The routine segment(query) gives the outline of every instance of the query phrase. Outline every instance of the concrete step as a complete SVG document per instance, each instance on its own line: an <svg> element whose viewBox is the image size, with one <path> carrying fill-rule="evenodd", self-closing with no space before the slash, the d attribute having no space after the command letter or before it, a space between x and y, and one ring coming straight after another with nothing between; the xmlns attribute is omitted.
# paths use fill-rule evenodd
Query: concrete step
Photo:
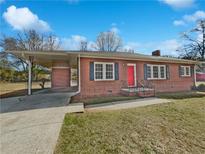
<svg viewBox="0 0 205 154"><path fill-rule="evenodd" d="M84 112L84 104L82 103L72 103L68 105L67 108L67 112L70 113L80 113Z"/></svg>
<svg viewBox="0 0 205 154"><path fill-rule="evenodd" d="M147 97L154 97L155 95L155 91L154 90L152 91L146 91L138 92L138 96L140 97L144 97L142 98Z"/></svg>
<svg viewBox="0 0 205 154"><path fill-rule="evenodd" d="M121 90L121 94L125 96L132 96L147 97L151 97L155 96L155 90L153 89L149 89L151 88L147 89L149 88L145 89L147 88L143 89L123 89Z"/></svg>

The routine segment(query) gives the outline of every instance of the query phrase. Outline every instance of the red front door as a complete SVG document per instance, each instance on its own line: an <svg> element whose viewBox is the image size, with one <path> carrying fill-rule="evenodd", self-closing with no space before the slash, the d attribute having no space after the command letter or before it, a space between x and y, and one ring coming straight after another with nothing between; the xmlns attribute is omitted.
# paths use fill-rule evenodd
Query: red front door
<svg viewBox="0 0 205 154"><path fill-rule="evenodd" d="M128 82L128 86L134 86L135 85L134 76L134 66L128 66L127 69L127 76Z"/></svg>

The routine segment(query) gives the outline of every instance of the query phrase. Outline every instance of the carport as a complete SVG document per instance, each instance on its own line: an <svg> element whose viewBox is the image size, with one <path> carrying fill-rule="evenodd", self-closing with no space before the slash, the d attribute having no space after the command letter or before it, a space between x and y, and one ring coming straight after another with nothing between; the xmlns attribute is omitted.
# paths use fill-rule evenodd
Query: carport
<svg viewBox="0 0 205 154"><path fill-rule="evenodd" d="M6 52L14 55L27 61L28 67L28 95L32 95L32 68L31 70L32 64L37 64L50 69L51 71L51 88L55 90L68 90L71 86L71 68L74 68L78 70L78 79L77 83L78 87L78 92L80 89L80 75L79 77L80 69L80 56L79 54L74 52L56 51L8 51Z"/></svg>
<svg viewBox="0 0 205 154"><path fill-rule="evenodd" d="M1 103L0 114L1 129L0 136L2 142L1 144L0 151L3 153L20 153L24 154L31 153L29 154L44 153L53 153L59 134L61 126L62 125L65 113L82 112L84 111L84 107L82 103L69 104L70 98L78 93L80 89L79 86L80 86L79 77L78 78L78 86L77 90L71 92L72 86L70 83L71 79L70 71L72 67L78 70L78 77L79 75L80 57L78 53L74 52L56 51L11 51L7 53L10 53L14 55L27 61L29 69L28 78L28 96L13 97L9 98L2 99ZM52 87L48 91L39 93L40 94L31 95L31 85L32 80L31 78L32 72L31 68L32 64L37 64L51 69L51 77Z"/></svg>

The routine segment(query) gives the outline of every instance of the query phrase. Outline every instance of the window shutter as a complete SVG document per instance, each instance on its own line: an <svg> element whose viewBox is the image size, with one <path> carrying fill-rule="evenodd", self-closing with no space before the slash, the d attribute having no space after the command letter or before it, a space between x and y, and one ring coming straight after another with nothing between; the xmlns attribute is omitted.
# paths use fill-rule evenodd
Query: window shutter
<svg viewBox="0 0 205 154"><path fill-rule="evenodd" d="M115 63L115 80L119 80L119 64L117 63Z"/></svg>
<svg viewBox="0 0 205 154"><path fill-rule="evenodd" d="M94 62L90 62L90 80L94 80Z"/></svg>
<svg viewBox="0 0 205 154"><path fill-rule="evenodd" d="M166 79L170 79L170 78L169 65L166 65Z"/></svg>
<svg viewBox="0 0 205 154"><path fill-rule="evenodd" d="M190 66L190 70L191 76L194 76L194 66L192 66L194 65Z"/></svg>
<svg viewBox="0 0 205 154"><path fill-rule="evenodd" d="M182 70L181 65L179 65L179 70L178 68L179 72L179 77L181 77L181 73L182 71L181 72L181 68Z"/></svg>
<svg viewBox="0 0 205 154"><path fill-rule="evenodd" d="M147 80L147 64L144 64L144 79Z"/></svg>

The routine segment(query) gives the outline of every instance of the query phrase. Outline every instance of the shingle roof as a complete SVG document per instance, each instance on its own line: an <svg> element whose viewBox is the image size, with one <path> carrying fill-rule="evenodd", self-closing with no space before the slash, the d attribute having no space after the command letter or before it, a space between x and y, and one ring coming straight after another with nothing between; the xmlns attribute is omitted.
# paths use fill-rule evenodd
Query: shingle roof
<svg viewBox="0 0 205 154"><path fill-rule="evenodd" d="M154 56L141 54L137 53L121 52L111 52L93 51L77 51L61 50L57 50L55 51L7 51L10 53L17 55L25 54L30 55L44 55L55 56L60 55L58 56L76 55L81 57L98 58L116 59L133 60L149 61L162 62L181 63L193 64L197 63L196 61L188 60L181 59L168 57L158 56Z"/></svg>
<svg viewBox="0 0 205 154"><path fill-rule="evenodd" d="M78 55L79 53L81 57L86 57L101 58L105 58L118 59L135 60L141 60L152 61L167 62L171 62L188 63L196 63L196 61L182 59L169 57L158 56L146 55L138 53L121 52L110 52L90 51L81 52L77 51ZM70 53L69 51L68 53ZM73 51L72 52L73 54Z"/></svg>

